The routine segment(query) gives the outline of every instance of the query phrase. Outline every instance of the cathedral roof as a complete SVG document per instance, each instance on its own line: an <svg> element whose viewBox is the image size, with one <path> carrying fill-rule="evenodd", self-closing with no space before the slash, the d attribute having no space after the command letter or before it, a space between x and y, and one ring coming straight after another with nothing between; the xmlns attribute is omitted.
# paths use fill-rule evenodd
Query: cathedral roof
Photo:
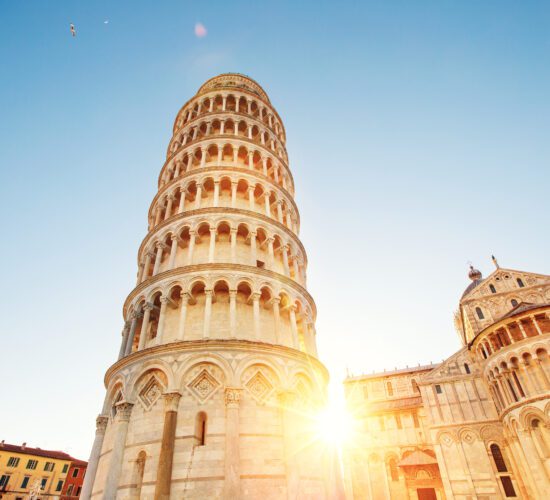
<svg viewBox="0 0 550 500"><path fill-rule="evenodd" d="M527 311L543 307L547 307L550 306L550 303L541 304L537 304L526 302L521 302L506 314L497 320L497 322L502 320Z"/></svg>
<svg viewBox="0 0 550 500"><path fill-rule="evenodd" d="M415 450L409 455L401 460L397 465L401 467L413 466L428 465L437 464L437 460L428 454L423 451L419 450Z"/></svg>
<svg viewBox="0 0 550 500"><path fill-rule="evenodd" d="M480 279L475 280L471 282L467 288L466 288L461 297L461 300L465 297L480 284L484 281L481 277Z"/></svg>

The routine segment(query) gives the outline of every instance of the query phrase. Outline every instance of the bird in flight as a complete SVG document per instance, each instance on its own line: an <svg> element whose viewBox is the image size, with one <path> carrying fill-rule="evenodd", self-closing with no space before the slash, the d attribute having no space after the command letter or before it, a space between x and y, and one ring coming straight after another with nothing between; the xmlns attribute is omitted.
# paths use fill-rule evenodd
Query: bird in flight
<svg viewBox="0 0 550 500"><path fill-rule="evenodd" d="M73 37L75 37L76 36L76 32L74 24L71 23L70 26L70 30Z"/></svg>

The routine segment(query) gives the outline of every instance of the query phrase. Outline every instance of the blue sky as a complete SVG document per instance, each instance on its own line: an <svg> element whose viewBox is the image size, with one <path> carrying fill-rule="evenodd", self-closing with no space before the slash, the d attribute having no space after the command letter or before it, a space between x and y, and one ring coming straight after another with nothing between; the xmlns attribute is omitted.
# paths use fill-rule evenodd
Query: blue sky
<svg viewBox="0 0 550 500"><path fill-rule="evenodd" d="M135 283L137 249L146 231L146 217L177 111L207 78L229 70L250 75L265 88L284 121L302 221L302 238L309 255L309 288L318 304L318 351L338 384L348 367L354 374L439 360L459 348L451 317L467 281L467 261L471 261L487 275L492 269L489 256L495 252L502 266L549 274L548 190L550 178L550 64L550 6L547 2L487 1L203 1L0 1L0 201L4 215L0 297L3 392L0 426L5 441L64 450L87 459L103 395L102 376L117 355L122 327L121 305ZM202 40L194 36L194 24L201 21L209 32ZM77 38L70 37L70 22L76 24Z"/></svg>

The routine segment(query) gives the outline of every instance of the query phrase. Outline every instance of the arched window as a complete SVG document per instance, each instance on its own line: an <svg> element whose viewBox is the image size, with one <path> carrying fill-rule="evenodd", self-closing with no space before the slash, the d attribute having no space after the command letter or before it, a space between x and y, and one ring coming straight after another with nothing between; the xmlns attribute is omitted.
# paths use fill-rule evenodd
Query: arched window
<svg viewBox="0 0 550 500"><path fill-rule="evenodd" d="M515 307L519 304L518 303L516 299L512 299L511 301L511 305L514 307Z"/></svg>
<svg viewBox="0 0 550 500"><path fill-rule="evenodd" d="M519 287L522 288L525 286L521 278L517 278L516 280Z"/></svg>
<svg viewBox="0 0 550 500"><path fill-rule="evenodd" d="M495 286L492 284L489 285L490 290L493 294L496 293L497 293Z"/></svg>
<svg viewBox="0 0 550 500"><path fill-rule="evenodd" d="M389 464L391 479L393 481L398 481L399 479L399 473L396 460L393 458L389 460Z"/></svg>
<svg viewBox="0 0 550 500"><path fill-rule="evenodd" d="M393 389L392 384L391 382L387 382L386 386L387 388L387 392L389 396L393 396Z"/></svg>
<svg viewBox="0 0 550 500"><path fill-rule="evenodd" d="M418 385L415 379L412 379L411 383L413 392L418 393L420 392Z"/></svg>
<svg viewBox="0 0 550 500"><path fill-rule="evenodd" d="M476 312L479 319L484 319L484 315L480 307L476 307Z"/></svg>
<svg viewBox="0 0 550 500"><path fill-rule="evenodd" d="M466 373L466 374L470 374L471 372L469 365L466 363L464 363L464 369Z"/></svg>
<svg viewBox="0 0 550 500"><path fill-rule="evenodd" d="M490 449L496 468L498 472L507 472L507 468L501 451L499 446L496 444L491 444Z"/></svg>
<svg viewBox="0 0 550 500"><path fill-rule="evenodd" d="M195 432L195 438L197 446L204 446L205 442L207 426L207 416L205 412L199 412L196 417Z"/></svg>

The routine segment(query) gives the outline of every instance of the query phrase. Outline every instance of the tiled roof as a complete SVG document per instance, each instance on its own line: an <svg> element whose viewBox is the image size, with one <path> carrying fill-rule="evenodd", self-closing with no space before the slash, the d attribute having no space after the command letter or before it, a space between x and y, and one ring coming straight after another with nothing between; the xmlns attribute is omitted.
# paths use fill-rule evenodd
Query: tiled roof
<svg viewBox="0 0 550 500"><path fill-rule="evenodd" d="M465 297L474 289L484 281L483 279L478 279L469 284L469 285L465 290L462 295L461 299L463 299Z"/></svg>
<svg viewBox="0 0 550 500"><path fill-rule="evenodd" d="M536 304L525 302L521 302L506 314L496 321L499 321L530 310L550 306L550 304L546 303L542 304Z"/></svg>
<svg viewBox="0 0 550 500"><path fill-rule="evenodd" d="M52 450L46 450L39 448L33 448L26 446L16 445L4 443L0 443L0 452L4 451L44 457L75 462L83 462L79 460L74 458L65 452Z"/></svg>

